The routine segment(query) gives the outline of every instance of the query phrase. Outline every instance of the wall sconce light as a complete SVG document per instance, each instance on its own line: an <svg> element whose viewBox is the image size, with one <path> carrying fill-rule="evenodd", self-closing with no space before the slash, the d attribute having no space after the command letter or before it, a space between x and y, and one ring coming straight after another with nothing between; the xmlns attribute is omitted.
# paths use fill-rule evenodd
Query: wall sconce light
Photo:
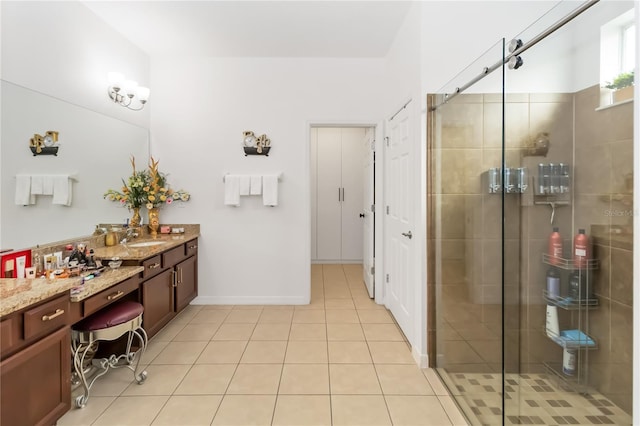
<svg viewBox="0 0 640 426"><path fill-rule="evenodd" d="M150 92L150 88L139 86L137 82L130 80L125 80L123 74L116 72L108 72L108 79L109 85L108 90L108 94L111 100L119 105L135 111L143 109L148 100ZM140 106L136 108L132 106L133 100L135 98L139 101Z"/></svg>

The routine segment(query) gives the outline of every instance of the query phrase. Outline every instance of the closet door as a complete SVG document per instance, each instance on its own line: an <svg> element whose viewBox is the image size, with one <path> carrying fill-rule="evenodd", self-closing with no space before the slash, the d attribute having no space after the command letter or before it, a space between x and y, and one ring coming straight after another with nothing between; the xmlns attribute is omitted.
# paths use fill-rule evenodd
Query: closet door
<svg viewBox="0 0 640 426"><path fill-rule="evenodd" d="M316 236L317 260L341 260L342 240L342 201L342 180L341 129L337 128L317 128L317 225Z"/></svg>
<svg viewBox="0 0 640 426"><path fill-rule="evenodd" d="M341 260L348 262L362 261L363 253L363 218L361 218L363 202L363 152L362 143L365 133L365 128L343 128L341 132L342 136L342 186L343 190L342 211L342 227Z"/></svg>
<svg viewBox="0 0 640 426"><path fill-rule="evenodd" d="M311 213L311 259L314 260L318 259L317 252L317 190L318 186L317 169L317 128L310 128L310 137L311 141L310 146L311 172L311 193L310 197Z"/></svg>

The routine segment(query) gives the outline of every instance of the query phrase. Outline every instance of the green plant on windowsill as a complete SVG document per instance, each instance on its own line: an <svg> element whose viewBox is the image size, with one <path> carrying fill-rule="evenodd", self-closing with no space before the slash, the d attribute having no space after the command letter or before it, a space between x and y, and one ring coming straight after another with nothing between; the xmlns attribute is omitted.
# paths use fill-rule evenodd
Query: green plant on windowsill
<svg viewBox="0 0 640 426"><path fill-rule="evenodd" d="M624 72L620 74L614 78L613 82L609 82L604 86L607 88L617 90L630 86L634 85L634 71L629 72Z"/></svg>

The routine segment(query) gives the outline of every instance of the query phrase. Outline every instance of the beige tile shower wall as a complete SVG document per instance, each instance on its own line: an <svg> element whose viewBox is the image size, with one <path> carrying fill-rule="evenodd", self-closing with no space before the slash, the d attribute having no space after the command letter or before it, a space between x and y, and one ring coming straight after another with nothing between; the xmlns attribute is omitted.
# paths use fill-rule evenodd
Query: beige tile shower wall
<svg viewBox="0 0 640 426"><path fill-rule="evenodd" d="M633 291L632 287L633 193L632 181L633 171L633 102L598 111L599 89L596 85L575 94L576 114L576 163L575 226L590 230L594 244L594 256L599 262L599 268L594 275L594 290L600 302L599 307L591 312L591 333L598 342L599 349L591 352L589 360L590 384L627 412L632 413L632 319Z"/></svg>

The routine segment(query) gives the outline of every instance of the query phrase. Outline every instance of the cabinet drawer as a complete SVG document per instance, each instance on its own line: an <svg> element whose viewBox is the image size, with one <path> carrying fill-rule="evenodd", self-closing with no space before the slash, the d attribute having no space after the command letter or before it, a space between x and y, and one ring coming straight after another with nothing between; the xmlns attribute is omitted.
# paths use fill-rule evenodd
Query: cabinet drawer
<svg viewBox="0 0 640 426"><path fill-rule="evenodd" d="M199 240L196 239L189 241L185 244L185 253L186 257L188 257L192 255L197 254L198 246L198 241Z"/></svg>
<svg viewBox="0 0 640 426"><path fill-rule="evenodd" d="M14 323L18 320L14 317L10 317L0 323L0 347L2 353L11 349L12 346L18 342L19 338L19 334L14 333L15 328Z"/></svg>
<svg viewBox="0 0 640 426"><path fill-rule="evenodd" d="M185 246L184 244L162 253L162 265L164 268L171 267L175 265L181 261L186 257L185 252Z"/></svg>
<svg viewBox="0 0 640 426"><path fill-rule="evenodd" d="M69 296L66 292L64 295L53 300L26 311L23 315L24 321L24 339L27 340L34 337L43 335L53 331L67 324L69 312Z"/></svg>
<svg viewBox="0 0 640 426"><path fill-rule="evenodd" d="M159 273L162 269L161 259L161 255L157 255L142 262L142 266L144 267L144 271L142 273L142 277L146 279Z"/></svg>
<svg viewBox="0 0 640 426"><path fill-rule="evenodd" d="M84 301L84 316L89 315L107 305L138 289L138 280L136 277L132 277L91 297Z"/></svg>

